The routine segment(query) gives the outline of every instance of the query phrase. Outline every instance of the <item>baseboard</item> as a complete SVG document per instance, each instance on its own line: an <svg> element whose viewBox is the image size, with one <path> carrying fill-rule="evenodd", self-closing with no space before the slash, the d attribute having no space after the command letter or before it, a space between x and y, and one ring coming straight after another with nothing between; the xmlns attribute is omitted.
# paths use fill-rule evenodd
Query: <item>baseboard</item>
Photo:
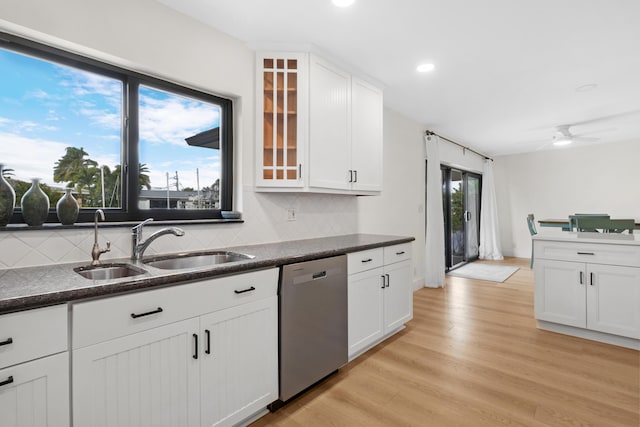
<svg viewBox="0 0 640 427"><path fill-rule="evenodd" d="M640 350L640 340L636 339L619 336L586 329L539 320L537 320L537 327L544 330L596 341L636 350Z"/></svg>

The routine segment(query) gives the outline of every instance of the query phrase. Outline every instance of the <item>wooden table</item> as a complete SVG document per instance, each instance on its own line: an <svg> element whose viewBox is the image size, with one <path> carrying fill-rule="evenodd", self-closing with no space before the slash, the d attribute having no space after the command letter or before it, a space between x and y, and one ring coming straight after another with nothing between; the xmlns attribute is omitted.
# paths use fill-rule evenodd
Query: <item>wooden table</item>
<svg viewBox="0 0 640 427"><path fill-rule="evenodd" d="M539 225L542 227L561 227L563 231L571 231L568 218L566 219L548 219L538 220ZM636 222L635 225L635 229L640 229L640 223Z"/></svg>

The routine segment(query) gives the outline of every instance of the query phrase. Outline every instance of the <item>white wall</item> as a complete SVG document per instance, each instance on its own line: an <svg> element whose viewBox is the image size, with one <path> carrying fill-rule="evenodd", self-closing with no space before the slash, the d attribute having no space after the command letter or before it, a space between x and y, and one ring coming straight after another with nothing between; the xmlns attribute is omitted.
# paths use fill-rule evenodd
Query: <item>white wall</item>
<svg viewBox="0 0 640 427"><path fill-rule="evenodd" d="M325 195L253 193L254 171L254 53L241 42L182 15L153 0L113 0L107 1L61 0L55 1L22 0L18 1L0 1L0 30L22 36L212 93L229 97L234 100L236 157L234 207L243 211L244 224L187 225L185 238L163 237L153 244L148 253L199 249L353 233L357 232L357 201L355 197ZM0 232L0 267L17 267L89 260L92 243L92 230L79 228L74 230ZM124 257L130 254L130 237L128 228L105 228L101 233L101 243L108 238L112 243L112 252L103 255L102 259ZM287 222L286 208L297 208L297 222Z"/></svg>
<svg viewBox="0 0 640 427"><path fill-rule="evenodd" d="M494 162L497 198L503 251L506 256L530 257L531 242L526 222L526 214L533 213L537 219L556 218L566 218L573 213L607 213L616 218L633 218L640 221L640 141L623 143L595 145L515 155L497 157Z"/></svg>
<svg viewBox="0 0 640 427"><path fill-rule="evenodd" d="M427 128L423 125L385 107L384 114L384 156L383 191L381 196L369 197L360 197L358 201L358 228L360 232L412 236L416 239L413 244L414 288L422 287L424 283L425 231L425 158L424 133ZM441 163L476 172L482 172L484 158L468 151L464 152L460 147L442 140L440 146Z"/></svg>
<svg viewBox="0 0 640 427"><path fill-rule="evenodd" d="M414 287L421 287L424 283L424 236L425 232L424 203L425 188L423 135L425 127L392 110L385 108L383 125L384 129L384 146L383 189L381 196L363 196L358 198L358 232L367 233L412 236L416 239L413 244Z"/></svg>

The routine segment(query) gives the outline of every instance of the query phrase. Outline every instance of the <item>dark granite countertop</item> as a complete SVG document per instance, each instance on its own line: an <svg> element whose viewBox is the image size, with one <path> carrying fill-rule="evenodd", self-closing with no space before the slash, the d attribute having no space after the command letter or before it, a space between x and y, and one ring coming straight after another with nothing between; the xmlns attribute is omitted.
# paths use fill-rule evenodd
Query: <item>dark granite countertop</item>
<svg viewBox="0 0 640 427"><path fill-rule="evenodd" d="M355 234L340 236L289 241L274 243L217 248L211 248L251 254L256 258L209 267L178 270L163 270L126 259L109 259L104 263L114 263L121 262L134 264L146 270L143 275L110 280L92 280L82 277L72 270L76 267L87 265L89 263L72 263L0 270L0 314L32 308L134 291L142 290L196 280L273 267L369 249L414 241L414 237L408 237L366 234Z"/></svg>

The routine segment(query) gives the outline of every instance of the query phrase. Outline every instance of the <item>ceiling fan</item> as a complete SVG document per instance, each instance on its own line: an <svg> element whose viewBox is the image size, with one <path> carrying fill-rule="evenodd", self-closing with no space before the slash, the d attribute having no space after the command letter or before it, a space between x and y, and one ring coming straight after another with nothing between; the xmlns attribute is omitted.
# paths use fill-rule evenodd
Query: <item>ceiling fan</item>
<svg viewBox="0 0 640 427"><path fill-rule="evenodd" d="M553 145L558 146L562 146L570 144L577 141L596 141L600 138L588 137L571 133L570 128L572 125L568 124L566 125L560 125L556 127L556 131L553 137Z"/></svg>

